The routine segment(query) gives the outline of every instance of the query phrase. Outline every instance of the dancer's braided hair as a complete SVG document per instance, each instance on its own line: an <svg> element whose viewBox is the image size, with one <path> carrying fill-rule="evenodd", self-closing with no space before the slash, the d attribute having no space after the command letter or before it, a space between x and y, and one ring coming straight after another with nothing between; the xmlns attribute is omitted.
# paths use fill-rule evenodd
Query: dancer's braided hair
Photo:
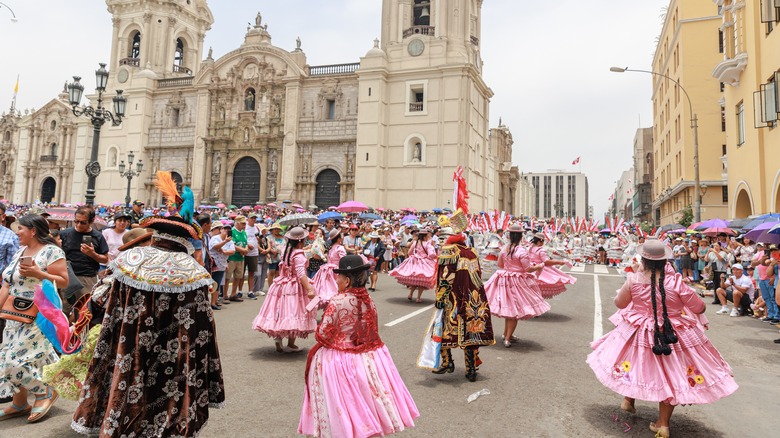
<svg viewBox="0 0 780 438"><path fill-rule="evenodd" d="M651 301L653 310L654 326L654 344L652 350L655 355L670 355L672 350L669 345L677 343L678 339L676 335L669 319L666 303L665 278L665 270L666 260L651 260L643 257L644 268L651 271ZM657 313L657 303L656 290L658 290L661 300L663 325L659 328ZM656 272L659 271L659 281L656 288Z"/></svg>

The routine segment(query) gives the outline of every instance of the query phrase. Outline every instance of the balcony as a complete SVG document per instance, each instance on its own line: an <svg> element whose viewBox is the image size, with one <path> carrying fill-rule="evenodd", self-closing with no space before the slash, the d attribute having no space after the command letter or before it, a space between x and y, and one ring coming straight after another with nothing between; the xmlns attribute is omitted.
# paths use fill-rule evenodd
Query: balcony
<svg viewBox="0 0 780 438"><path fill-rule="evenodd" d="M726 59L718 64L712 72L712 76L719 81L732 86L736 86L739 85L739 79L742 72L746 68L748 61L748 54L743 52L737 55L733 58Z"/></svg>
<svg viewBox="0 0 780 438"><path fill-rule="evenodd" d="M320 76L339 75L352 74L356 72L360 65L360 63L349 63L345 64L335 64L331 65L311 66L309 73L310 76Z"/></svg>
<svg viewBox="0 0 780 438"><path fill-rule="evenodd" d="M192 75L192 70L184 66L174 64L172 69L173 73L182 73L190 75Z"/></svg>
<svg viewBox="0 0 780 438"><path fill-rule="evenodd" d="M125 65L133 67L139 67L140 63L140 59L138 58L124 58L119 61L119 65Z"/></svg>
<svg viewBox="0 0 780 438"><path fill-rule="evenodd" d="M404 30L403 33L403 39L414 35L426 35L435 36L435 26L421 25L416 25L418 26L413 26Z"/></svg>
<svg viewBox="0 0 780 438"><path fill-rule="evenodd" d="M57 160L57 155L41 155L39 161L42 162L56 162Z"/></svg>
<svg viewBox="0 0 780 438"><path fill-rule="evenodd" d="M188 77L173 78L165 79L161 79L157 81L158 85L158 89L173 88L184 87L191 86L193 81L193 77Z"/></svg>
<svg viewBox="0 0 780 438"><path fill-rule="evenodd" d="M424 110L424 103L420 102L418 103L410 103L409 111L412 112L420 112Z"/></svg>

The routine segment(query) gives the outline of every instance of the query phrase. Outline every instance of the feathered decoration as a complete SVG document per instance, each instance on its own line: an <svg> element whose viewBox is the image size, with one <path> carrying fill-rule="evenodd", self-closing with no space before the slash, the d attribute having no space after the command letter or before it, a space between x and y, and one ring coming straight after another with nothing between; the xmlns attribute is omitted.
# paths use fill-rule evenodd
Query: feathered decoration
<svg viewBox="0 0 780 438"><path fill-rule="evenodd" d="M59 354L73 354L77 352L81 349L81 343L72 339L72 329L67 317L62 311L62 301L55 287L52 282L48 280L44 280L41 285L37 285L34 295L34 303L38 308L39 312L36 318L35 322L39 329L54 347Z"/></svg>
<svg viewBox="0 0 780 438"><path fill-rule="evenodd" d="M170 172L162 171L158 171L156 176L155 185L160 192L162 193L166 203L169 207L173 206L178 210L184 201L178 192L176 182L174 181Z"/></svg>
<svg viewBox="0 0 780 438"><path fill-rule="evenodd" d="M188 186L184 186L182 190L182 201L179 214L187 223L193 223L194 205L194 195L192 191Z"/></svg>

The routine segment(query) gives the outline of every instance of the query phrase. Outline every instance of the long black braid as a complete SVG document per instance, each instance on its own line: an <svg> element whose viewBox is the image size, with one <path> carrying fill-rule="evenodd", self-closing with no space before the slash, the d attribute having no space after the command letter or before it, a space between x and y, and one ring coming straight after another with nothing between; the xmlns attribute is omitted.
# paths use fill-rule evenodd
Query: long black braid
<svg viewBox="0 0 780 438"><path fill-rule="evenodd" d="M288 239L283 256L283 258L287 265L290 266L290 259L293 252L300 243L304 241L300 240L296 240Z"/></svg>
<svg viewBox="0 0 780 438"><path fill-rule="evenodd" d="M508 250L509 259L510 258L512 258L514 251L518 245L519 245L522 238L523 233L522 231L520 232L509 232L510 244Z"/></svg>
<svg viewBox="0 0 780 438"><path fill-rule="evenodd" d="M652 348L653 353L657 355L670 355L672 350L669 344L676 343L677 339L668 317L666 305L666 297L664 285L665 277L664 267L667 261L663 260L655 261L656 260L643 259L644 267L651 271L651 301L653 310L654 326L654 344ZM663 324L663 332L658 323L656 290L659 291L661 298ZM656 271L660 271L660 282L656 289Z"/></svg>

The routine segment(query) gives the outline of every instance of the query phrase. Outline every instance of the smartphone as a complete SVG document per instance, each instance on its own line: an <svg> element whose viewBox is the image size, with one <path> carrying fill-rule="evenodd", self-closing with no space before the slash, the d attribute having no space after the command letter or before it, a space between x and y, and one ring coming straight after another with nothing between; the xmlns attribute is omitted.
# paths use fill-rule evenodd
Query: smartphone
<svg viewBox="0 0 780 438"><path fill-rule="evenodd" d="M19 262L21 266L32 266L33 262L33 257L31 256L21 256Z"/></svg>
<svg viewBox="0 0 780 438"><path fill-rule="evenodd" d="M92 243L92 236L90 235L84 235L82 238L82 243L87 245L91 245Z"/></svg>

